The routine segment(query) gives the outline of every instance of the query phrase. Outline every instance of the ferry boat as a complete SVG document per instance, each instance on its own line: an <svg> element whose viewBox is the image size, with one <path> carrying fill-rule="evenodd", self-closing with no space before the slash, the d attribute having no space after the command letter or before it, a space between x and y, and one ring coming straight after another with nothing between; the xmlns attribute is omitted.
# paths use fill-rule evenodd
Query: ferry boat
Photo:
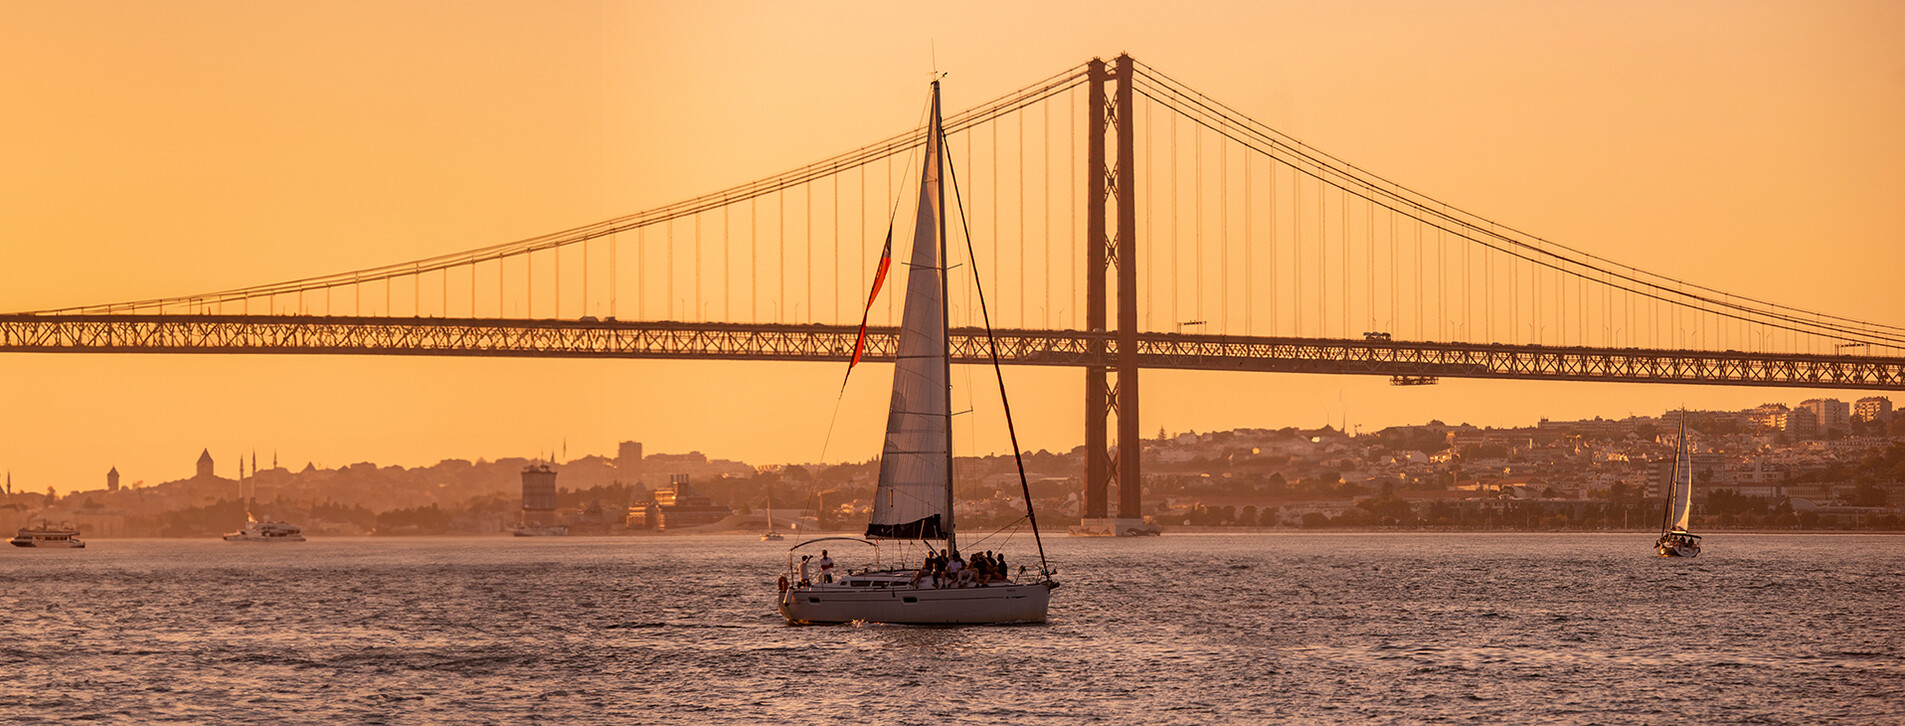
<svg viewBox="0 0 1905 726"><path fill-rule="evenodd" d="M262 521L248 516L248 520L241 530L223 535L224 541L241 542L303 542L307 539L302 535L300 527L281 521Z"/></svg>
<svg viewBox="0 0 1905 726"><path fill-rule="evenodd" d="M39 526L30 525L19 529L15 537L10 540L11 544L17 547L58 548L85 548L85 543L78 538L78 530L69 523L64 523L57 528L43 521Z"/></svg>

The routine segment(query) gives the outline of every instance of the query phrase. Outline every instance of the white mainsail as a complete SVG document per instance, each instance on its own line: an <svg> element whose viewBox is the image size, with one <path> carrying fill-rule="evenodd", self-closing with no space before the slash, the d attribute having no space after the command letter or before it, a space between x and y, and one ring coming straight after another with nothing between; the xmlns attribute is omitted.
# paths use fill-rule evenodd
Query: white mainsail
<svg viewBox="0 0 1905 726"><path fill-rule="evenodd" d="M1693 480L1692 469L1693 464L1685 429L1685 416L1683 411L1680 438L1676 454L1671 496L1668 515L1671 522L1671 531L1688 532L1692 503L1692 496L1691 492Z"/></svg>
<svg viewBox="0 0 1905 726"><path fill-rule="evenodd" d="M906 275L906 292L888 420L874 505L867 531L867 537L910 539L947 539L952 531L950 503L950 399L948 375L947 323L944 284L941 172L942 145L939 100L935 83L911 256Z"/></svg>

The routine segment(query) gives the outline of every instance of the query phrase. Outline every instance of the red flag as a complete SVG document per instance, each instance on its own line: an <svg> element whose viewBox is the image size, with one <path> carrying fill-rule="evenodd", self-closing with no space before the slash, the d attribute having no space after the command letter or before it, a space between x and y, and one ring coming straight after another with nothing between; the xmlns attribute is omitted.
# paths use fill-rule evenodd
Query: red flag
<svg viewBox="0 0 1905 726"><path fill-rule="evenodd" d="M889 228L873 282L867 305L863 315L852 357L849 364L848 375L861 358L864 350L867 324L872 306L882 286L890 265L892 230Z"/></svg>

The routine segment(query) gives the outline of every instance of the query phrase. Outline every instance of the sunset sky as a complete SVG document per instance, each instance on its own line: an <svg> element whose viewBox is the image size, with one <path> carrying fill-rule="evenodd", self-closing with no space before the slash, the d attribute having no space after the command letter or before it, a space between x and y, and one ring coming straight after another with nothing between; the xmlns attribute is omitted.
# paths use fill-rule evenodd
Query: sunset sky
<svg viewBox="0 0 1905 726"><path fill-rule="evenodd" d="M940 12L919 4L678 2L75 2L0 0L0 150L0 311L24 311L215 291L398 262L517 240L652 208L780 172L903 132L916 123L930 72L947 71L946 107L961 110L1095 57L1129 54L1314 147L1485 217L1637 267L1784 304L1905 326L1905 4L1893 2L957 3ZM204 447L228 478L241 452L288 466L426 465L444 458L612 454L617 440L762 464L862 459L878 452L889 366L869 366L837 407L840 365L373 357L0 354L0 463L18 491L98 489L109 466L148 485L187 476ZM1433 387L1393 388L1382 378L1146 372L1143 431L1350 424L1363 430L1436 419L1505 427L1550 418L1649 416L1671 407L1730 408L1862 392L1449 380ZM1082 373L1066 368L1009 371L1025 448L1065 450L1082 443ZM1002 436L960 437L968 453L1003 450Z"/></svg>

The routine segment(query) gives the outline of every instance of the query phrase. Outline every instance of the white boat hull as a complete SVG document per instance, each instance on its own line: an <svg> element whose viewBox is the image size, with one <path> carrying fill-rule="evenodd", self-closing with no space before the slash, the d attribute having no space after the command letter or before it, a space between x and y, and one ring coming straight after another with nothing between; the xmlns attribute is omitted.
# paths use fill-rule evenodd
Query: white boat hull
<svg viewBox="0 0 1905 726"><path fill-rule="evenodd" d="M1051 590L1057 583L1033 583L943 588L921 587L864 588L841 585L821 585L792 588L780 595L778 611L792 623L803 624L847 623L859 621L880 623L941 625L1040 622L1046 620Z"/></svg>
<svg viewBox="0 0 1905 726"><path fill-rule="evenodd" d="M35 538L24 536L19 536L9 541L12 545L18 547L41 548L82 548L86 546L84 542L76 538L53 539L49 538Z"/></svg>

